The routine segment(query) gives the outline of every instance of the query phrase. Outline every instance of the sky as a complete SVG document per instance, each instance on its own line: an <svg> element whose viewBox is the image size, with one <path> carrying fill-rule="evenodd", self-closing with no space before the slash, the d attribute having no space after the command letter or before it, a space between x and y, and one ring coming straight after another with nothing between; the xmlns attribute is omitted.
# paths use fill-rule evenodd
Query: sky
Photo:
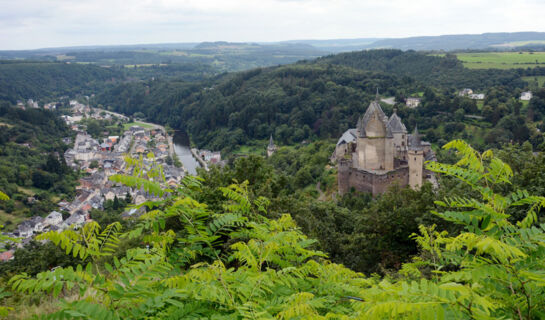
<svg viewBox="0 0 545 320"><path fill-rule="evenodd" d="M489 32L545 31L545 19L541 18L545 10L545 0L320 0L0 0L0 50L12 50L67 46L137 44L215 41L256 42L309 39L382 38L453 34L475 34Z"/></svg>

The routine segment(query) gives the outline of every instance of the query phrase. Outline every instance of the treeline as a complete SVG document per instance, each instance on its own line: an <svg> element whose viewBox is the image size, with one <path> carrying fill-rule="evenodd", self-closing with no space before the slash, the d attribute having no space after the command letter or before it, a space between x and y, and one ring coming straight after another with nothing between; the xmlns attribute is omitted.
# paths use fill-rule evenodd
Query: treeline
<svg viewBox="0 0 545 320"><path fill-rule="evenodd" d="M121 77L119 73L111 70L93 65L71 64L52 62L26 62L0 61L0 101L6 101L14 105L18 100L35 99L54 99L64 95L89 94L96 92L104 88L110 83Z"/></svg>

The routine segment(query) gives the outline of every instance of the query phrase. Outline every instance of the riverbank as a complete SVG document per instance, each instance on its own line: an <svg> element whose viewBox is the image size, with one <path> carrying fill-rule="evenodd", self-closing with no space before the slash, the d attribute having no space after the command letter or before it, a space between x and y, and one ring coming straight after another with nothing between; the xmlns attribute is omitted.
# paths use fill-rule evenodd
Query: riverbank
<svg viewBox="0 0 545 320"><path fill-rule="evenodd" d="M193 148L190 149L190 150L194 158L200 163L201 167L203 167L207 172L209 169L207 163L202 159L198 156L197 151L197 149Z"/></svg>

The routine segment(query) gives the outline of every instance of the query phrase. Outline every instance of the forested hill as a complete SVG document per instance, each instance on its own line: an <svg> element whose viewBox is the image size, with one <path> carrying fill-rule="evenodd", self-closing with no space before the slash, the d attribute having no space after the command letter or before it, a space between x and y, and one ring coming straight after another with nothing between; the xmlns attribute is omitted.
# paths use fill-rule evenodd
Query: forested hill
<svg viewBox="0 0 545 320"><path fill-rule="evenodd" d="M410 80L381 73L358 70L340 66L328 66L317 64L295 64L292 65L254 70L240 73L225 75L202 86L160 81L150 81L146 83L125 84L99 95L96 102L105 106L112 106L118 111L129 114L142 111L149 120L167 124L175 128L182 128L188 131L197 145L218 149L245 143L249 139L263 139L274 133L277 140L283 143L299 142L312 136L327 137L335 137L356 123L358 114L363 112L374 95L376 88L386 88L384 94L395 94L394 89L404 88L411 92L417 84Z"/></svg>
<svg viewBox="0 0 545 320"><path fill-rule="evenodd" d="M508 96L515 89L521 89L527 84L520 80L520 71L506 70L466 70L455 58L430 56L420 53L395 50L377 50L342 54L290 65L257 69L239 73L225 74L205 82L189 84L180 82L162 81L123 84L98 96L95 102L127 114L144 113L149 120L187 130L197 146L223 150L247 143L251 139L267 139L271 133L278 142L290 144L314 137L326 138L337 137L345 130L355 125L357 115L363 113L378 87L383 96L396 96L400 102L406 97L431 88L453 92L465 87L480 89L501 86ZM461 106L461 101L443 102L456 108L435 106L425 110L452 112ZM466 108L466 112L474 113L476 106ZM440 101L433 98L429 95L430 101ZM416 122L413 116L408 123Z"/></svg>
<svg viewBox="0 0 545 320"><path fill-rule="evenodd" d="M67 147L62 140L66 137L73 137L74 133L57 114L43 109L31 109L24 110L0 104L0 189L10 196L11 200L0 204L0 223L10 229L27 217L32 216L43 216L58 208L55 204L59 198L70 198L75 192L75 186L78 174L67 167L62 156ZM29 196L34 196L39 200L35 203L26 201Z"/></svg>
<svg viewBox="0 0 545 320"><path fill-rule="evenodd" d="M105 87L107 83L119 78L120 74L115 71L93 65L71 64L51 62L28 62L0 61L0 99L15 104L17 100L30 99L44 99L55 98L64 95L70 95L82 93L91 93L96 91Z"/></svg>
<svg viewBox="0 0 545 320"><path fill-rule="evenodd" d="M522 86L520 78L522 70L472 69L464 68L462 63L452 53L442 57L429 55L419 52L388 49L381 49L337 54L317 59L314 63L340 65L358 69L376 71L411 77L427 85L438 87L446 87L482 89L498 85Z"/></svg>

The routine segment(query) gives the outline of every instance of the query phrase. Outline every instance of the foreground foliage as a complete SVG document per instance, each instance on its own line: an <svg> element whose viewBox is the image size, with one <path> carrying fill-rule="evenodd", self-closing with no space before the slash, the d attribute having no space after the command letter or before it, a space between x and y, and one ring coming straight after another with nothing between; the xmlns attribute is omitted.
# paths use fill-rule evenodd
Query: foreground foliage
<svg viewBox="0 0 545 320"><path fill-rule="evenodd" d="M537 215L545 202L545 198L530 195L520 189L503 196L498 190L512 178L511 168L488 151L481 154L462 141L453 141L444 147L456 151L462 158L455 164L430 163L429 168L438 173L453 177L468 185L481 196L474 198L448 198L436 203L445 210L433 213L452 223L462 225L463 231L453 237L433 226L420 226L420 234L413 236L420 249L420 255L401 268L399 274L387 278L369 277L328 261L324 254L313 249L314 241L307 238L287 214L277 219L266 219L268 200L262 197L249 198L246 182L219 189L230 201L215 212L195 199L201 188L199 179L187 178L162 201L144 203L149 209L135 226L124 232L116 222L103 229L96 223L90 223L80 230L42 234L39 239L49 239L70 254L85 259L86 264L43 272L34 277L21 273L10 280L12 290L33 294L43 292L59 297L59 311L41 317L52 319L178 319L182 318L237 319L473 319L536 319L545 317L544 295L545 225L539 225ZM524 207L527 215L518 222L509 223L509 210ZM139 244L124 251L119 244L130 239L137 239ZM116 177L116 181L132 184L135 178Z"/></svg>

